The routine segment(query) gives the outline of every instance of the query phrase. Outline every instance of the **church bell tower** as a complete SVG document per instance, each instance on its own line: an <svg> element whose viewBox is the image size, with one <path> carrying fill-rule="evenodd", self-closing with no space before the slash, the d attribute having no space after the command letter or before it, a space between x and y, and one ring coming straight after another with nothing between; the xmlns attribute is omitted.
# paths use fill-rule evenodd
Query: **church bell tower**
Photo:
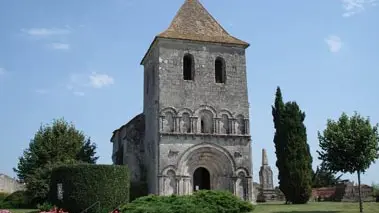
<svg viewBox="0 0 379 213"><path fill-rule="evenodd" d="M190 194L194 191L203 189L220 190L228 190L245 200L254 201L252 174L252 160L249 121L249 109L247 83L245 51L249 44L230 35L209 13L198 0L185 0L168 28L163 32L157 35L148 50L141 63L144 67L144 102L145 132L144 145L149 193L164 195L176 194L181 195Z"/></svg>

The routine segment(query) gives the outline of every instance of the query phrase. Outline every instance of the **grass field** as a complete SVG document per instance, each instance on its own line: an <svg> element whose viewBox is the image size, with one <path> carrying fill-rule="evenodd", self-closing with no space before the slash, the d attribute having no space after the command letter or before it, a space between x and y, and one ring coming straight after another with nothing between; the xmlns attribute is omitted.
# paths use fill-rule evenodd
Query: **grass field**
<svg viewBox="0 0 379 213"><path fill-rule="evenodd" d="M23 209L11 209L9 210L13 213L35 213L39 211L37 210Z"/></svg>
<svg viewBox="0 0 379 213"><path fill-rule="evenodd" d="M256 208L253 213L311 213L348 213L359 212L359 203L327 202L312 202L302 205L287 205L283 204L273 203L258 204ZM379 203L363 203L363 213L379 213Z"/></svg>
<svg viewBox="0 0 379 213"><path fill-rule="evenodd" d="M359 203L350 203L328 202L322 202L318 203L316 202L312 202L304 205L287 205L279 203L270 203L258 204L256 208L252 213L352 213L359 212ZM364 206L364 213L379 213L379 203L364 203L363 208ZM32 213L39 212L36 210L31 210L11 209L11 213Z"/></svg>

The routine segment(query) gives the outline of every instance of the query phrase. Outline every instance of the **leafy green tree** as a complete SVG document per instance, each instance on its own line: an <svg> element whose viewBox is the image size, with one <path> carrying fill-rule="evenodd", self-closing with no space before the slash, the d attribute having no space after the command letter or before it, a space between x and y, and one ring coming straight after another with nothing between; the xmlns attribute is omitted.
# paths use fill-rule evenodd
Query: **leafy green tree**
<svg viewBox="0 0 379 213"><path fill-rule="evenodd" d="M49 189L50 175L53 168L60 165L78 163L86 163L95 164L98 158L96 155L96 144L92 143L90 139L85 137L84 133L76 129L74 125L67 122L63 119L58 119L53 121L51 125L42 125L36 133L34 137L29 144L29 147L25 150L20 158L17 167L13 169L16 172L19 179L26 184L26 190L27 194L34 204L41 203L46 200Z"/></svg>
<svg viewBox="0 0 379 213"><path fill-rule="evenodd" d="M307 141L306 127L304 126L305 113L301 111L297 103L295 102L288 102L284 104L279 86L276 93L275 103L272 112L274 121L274 125L276 130L274 138L277 160L276 165L279 171L278 180L279 178L279 187L285 196L287 204L289 202L296 204L300 204L307 203L311 195L312 179L312 159Z"/></svg>
<svg viewBox="0 0 379 213"><path fill-rule="evenodd" d="M357 173L359 193L360 212L363 212L360 186L361 182L361 173L364 173L378 157L379 143L378 124L371 126L369 118L364 118L356 112L350 118L346 113L342 113L337 122L330 119L327 120L327 126L323 133L318 132L319 144L322 151L317 151L319 155L319 159L323 161L328 169L334 172L351 173Z"/></svg>
<svg viewBox="0 0 379 213"><path fill-rule="evenodd" d="M327 187L334 186L339 182L342 175L340 175L337 177L336 178L336 173L327 169L323 163L321 163L321 165L317 167L317 168L313 175L313 181L312 187L314 188Z"/></svg>

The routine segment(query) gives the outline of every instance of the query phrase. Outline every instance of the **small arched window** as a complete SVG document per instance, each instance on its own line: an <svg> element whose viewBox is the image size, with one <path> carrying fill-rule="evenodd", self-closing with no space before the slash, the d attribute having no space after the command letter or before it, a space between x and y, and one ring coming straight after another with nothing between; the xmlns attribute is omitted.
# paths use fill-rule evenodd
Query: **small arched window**
<svg viewBox="0 0 379 213"><path fill-rule="evenodd" d="M215 77L216 83L225 83L226 77L225 66L225 62L223 58L219 57L217 57L215 61Z"/></svg>
<svg viewBox="0 0 379 213"><path fill-rule="evenodd" d="M184 133L190 133L191 131L191 124L190 117L188 113L183 113L182 115L182 119L181 123L182 123L181 127L181 131Z"/></svg>
<svg viewBox="0 0 379 213"><path fill-rule="evenodd" d="M165 132L174 132L174 117L172 113L170 112L166 112L165 114L164 125L163 123L165 130Z"/></svg>
<svg viewBox="0 0 379 213"><path fill-rule="evenodd" d="M206 110L203 110L200 114L200 132L203 133L209 133L207 134L213 133L213 115L210 111Z"/></svg>
<svg viewBox="0 0 379 213"><path fill-rule="evenodd" d="M183 58L183 79L186 80L194 80L194 60L192 55L190 54L186 54Z"/></svg>

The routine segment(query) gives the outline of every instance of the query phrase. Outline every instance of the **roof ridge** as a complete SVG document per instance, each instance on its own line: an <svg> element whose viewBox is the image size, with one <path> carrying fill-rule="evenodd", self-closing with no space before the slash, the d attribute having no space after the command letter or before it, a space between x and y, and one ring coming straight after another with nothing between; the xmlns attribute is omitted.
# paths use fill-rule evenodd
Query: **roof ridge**
<svg viewBox="0 0 379 213"><path fill-rule="evenodd" d="M168 28L157 36L158 37L177 39L200 41L220 43L225 43L242 45L247 47L249 44L229 34L229 33L215 18L201 3L199 0L185 0L185 1L175 15Z"/></svg>

